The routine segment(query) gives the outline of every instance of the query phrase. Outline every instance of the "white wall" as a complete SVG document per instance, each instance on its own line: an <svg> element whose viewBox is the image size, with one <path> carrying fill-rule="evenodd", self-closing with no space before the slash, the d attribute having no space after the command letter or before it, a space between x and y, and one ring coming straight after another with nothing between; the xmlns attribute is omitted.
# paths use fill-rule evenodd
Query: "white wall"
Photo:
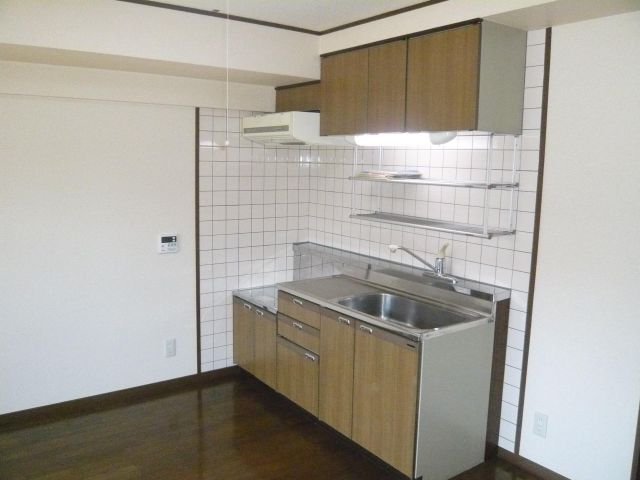
<svg viewBox="0 0 640 480"><path fill-rule="evenodd" d="M223 79L226 64L225 43L225 20L201 15L110 0L1 0L0 5L0 44L37 48L55 49L60 51L95 54L107 62L112 55L125 61L140 59L164 62L174 71L176 65L186 71L195 67L210 67L207 78ZM279 84L278 75L285 83L319 78L318 36L234 21L229 25L229 67L235 71L234 81L251 82L251 73L270 74L274 79L272 85Z"/></svg>
<svg viewBox="0 0 640 480"><path fill-rule="evenodd" d="M640 201L640 142L638 116L640 109L640 13L632 13L553 28L547 141L538 263L520 454L571 479L580 480L628 480L630 476L640 393L640 297L637 292L640 281L640 218L638 212ZM534 411L548 414L549 420L546 440L533 434Z"/></svg>
<svg viewBox="0 0 640 480"><path fill-rule="evenodd" d="M187 375L197 372L196 353L194 182L194 110L190 108L0 95L0 223L3 229L0 238L0 414ZM156 254L158 233L179 233L183 250L174 256ZM170 358L163 356L166 338L177 338L177 356Z"/></svg>
<svg viewBox="0 0 640 480"><path fill-rule="evenodd" d="M211 80L142 73L19 62L0 62L0 93L8 94L75 98L186 106L221 107L226 105L226 87L224 82ZM271 111L275 110L275 90L271 87L267 86L233 83L229 84L229 104L232 109Z"/></svg>

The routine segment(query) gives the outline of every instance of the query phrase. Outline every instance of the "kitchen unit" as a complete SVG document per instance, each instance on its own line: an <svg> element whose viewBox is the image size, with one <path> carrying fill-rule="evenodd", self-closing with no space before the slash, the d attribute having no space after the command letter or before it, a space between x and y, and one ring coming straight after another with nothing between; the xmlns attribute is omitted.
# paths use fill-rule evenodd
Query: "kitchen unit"
<svg viewBox="0 0 640 480"><path fill-rule="evenodd" d="M480 463L484 459L490 411L495 416L495 409L488 406L493 383L492 366L497 305L508 302L508 291L470 282L453 285L445 284L439 279L413 277L398 269L345 267L348 274L290 282L278 285L277 370L276 390L339 432L411 478L444 479ZM237 296L233 316L241 322L247 309ZM254 336L254 348L265 339Z"/></svg>

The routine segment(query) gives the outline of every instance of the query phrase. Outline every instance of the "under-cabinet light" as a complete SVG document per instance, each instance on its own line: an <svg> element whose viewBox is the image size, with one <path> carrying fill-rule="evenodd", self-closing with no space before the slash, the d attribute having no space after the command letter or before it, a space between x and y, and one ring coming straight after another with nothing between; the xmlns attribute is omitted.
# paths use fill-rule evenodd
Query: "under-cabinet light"
<svg viewBox="0 0 640 480"><path fill-rule="evenodd" d="M426 145L440 145L448 142L452 140L457 136L457 132L422 132L418 133L391 133L369 134L357 135L353 137L354 143L359 146L380 147L389 147L393 146L402 147L408 147Z"/></svg>

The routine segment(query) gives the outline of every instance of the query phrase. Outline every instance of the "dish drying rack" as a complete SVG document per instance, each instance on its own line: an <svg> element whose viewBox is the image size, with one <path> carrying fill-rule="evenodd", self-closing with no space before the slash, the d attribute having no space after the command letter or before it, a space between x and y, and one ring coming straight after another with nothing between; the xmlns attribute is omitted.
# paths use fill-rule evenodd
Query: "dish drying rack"
<svg viewBox="0 0 640 480"><path fill-rule="evenodd" d="M497 151L502 152L503 158L508 154L505 148L495 149L496 135L472 133L475 137L488 136L486 143L487 152L483 180L464 180L426 177L418 170L403 170L399 171L385 170L382 165L383 149L379 148L378 163L376 169L363 170L358 161L358 148L354 148L353 173L349 178L352 182L351 209L349 217L353 219L412 227L454 234L459 234L489 239L495 236L515 234L515 212L516 193L519 186L517 175L520 157L520 136L508 135L499 135L503 140L503 146L510 138L512 142L512 157L510 169L494 168L501 160L495 156ZM439 187L479 189L484 191L484 200L481 206L467 205L468 208L482 208L482 222L462 222L425 216L410 215L383 210L383 184L389 184L424 187ZM504 197L499 195L497 205L492 205L491 192L504 191L508 192L508 207L503 209ZM358 188L358 184L363 182L371 184L371 193L362 188ZM497 212L497 222L492 224L490 217ZM510 170L510 177L505 181L502 177Z"/></svg>

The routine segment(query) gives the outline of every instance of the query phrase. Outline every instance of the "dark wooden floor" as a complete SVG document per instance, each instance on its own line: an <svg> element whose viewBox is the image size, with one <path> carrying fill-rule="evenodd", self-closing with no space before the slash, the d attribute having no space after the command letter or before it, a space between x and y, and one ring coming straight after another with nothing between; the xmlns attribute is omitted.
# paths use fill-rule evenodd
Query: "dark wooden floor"
<svg viewBox="0 0 640 480"><path fill-rule="evenodd" d="M29 427L0 432L0 480L44 479L49 480L122 480L139 479L170 480L250 479L359 480L368 479L393 480L401 478L304 413L289 402L250 377L238 377L221 381L214 386L195 388L139 403ZM493 461L459 476L455 480L536 480L500 461Z"/></svg>

